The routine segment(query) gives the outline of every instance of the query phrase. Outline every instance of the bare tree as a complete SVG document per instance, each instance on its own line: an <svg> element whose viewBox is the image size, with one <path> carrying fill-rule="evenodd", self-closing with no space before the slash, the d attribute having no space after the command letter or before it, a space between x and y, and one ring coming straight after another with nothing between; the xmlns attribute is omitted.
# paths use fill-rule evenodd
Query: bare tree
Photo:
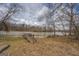
<svg viewBox="0 0 79 59"><path fill-rule="evenodd" d="M54 12L62 6L62 3L59 4L58 3L52 11L51 10L50 16L50 20L52 17L52 16L56 13ZM52 21L53 25L54 37L56 32L56 27L55 22L57 21L54 20L53 19L55 18L52 19L53 21Z"/></svg>
<svg viewBox="0 0 79 59"><path fill-rule="evenodd" d="M68 19L69 23L69 36L72 36L72 34L74 35L75 39L79 39L79 35L78 37L79 33L79 26L75 23L77 22L76 18L73 18L78 15L79 15L79 14L75 13L74 9L75 7L76 5L77 7L77 4L71 3L67 4L66 3L66 8L67 6L70 10L71 11L67 11L67 9L65 9L64 13L69 17L69 21ZM74 37L72 37L72 38L73 38Z"/></svg>
<svg viewBox="0 0 79 59"><path fill-rule="evenodd" d="M9 31L9 24L7 23L11 17L12 16L17 12L19 11L21 7L17 4L15 3L13 3L9 5L11 6L7 7L8 9L8 10L4 17L3 16L0 23L5 27L5 31Z"/></svg>

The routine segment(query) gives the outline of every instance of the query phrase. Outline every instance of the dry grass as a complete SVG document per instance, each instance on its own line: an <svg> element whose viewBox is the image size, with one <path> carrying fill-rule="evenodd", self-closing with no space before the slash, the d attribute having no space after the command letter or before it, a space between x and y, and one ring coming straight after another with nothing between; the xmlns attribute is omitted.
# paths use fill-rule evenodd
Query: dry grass
<svg viewBox="0 0 79 59"><path fill-rule="evenodd" d="M4 55L17 56L24 56L31 55L29 56L33 55L37 56L41 55L45 55L46 57L46 55L50 56L55 55L79 55L79 51L78 48L79 50L79 45L78 41L73 41L67 38L62 37L48 38L36 39L39 41L34 44L29 43L21 37L16 38L14 37L5 37L3 40L1 37L0 43L4 43L8 44L6 43L10 44L10 48L9 48L2 53L0 55Z"/></svg>

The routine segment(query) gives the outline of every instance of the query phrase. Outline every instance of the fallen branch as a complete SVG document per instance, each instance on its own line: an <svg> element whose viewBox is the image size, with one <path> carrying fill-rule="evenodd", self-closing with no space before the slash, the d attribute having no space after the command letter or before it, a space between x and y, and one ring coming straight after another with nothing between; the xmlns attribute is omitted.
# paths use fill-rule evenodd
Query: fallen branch
<svg viewBox="0 0 79 59"><path fill-rule="evenodd" d="M11 46L9 45L3 45L1 46L0 47L0 53L1 53L5 50Z"/></svg>

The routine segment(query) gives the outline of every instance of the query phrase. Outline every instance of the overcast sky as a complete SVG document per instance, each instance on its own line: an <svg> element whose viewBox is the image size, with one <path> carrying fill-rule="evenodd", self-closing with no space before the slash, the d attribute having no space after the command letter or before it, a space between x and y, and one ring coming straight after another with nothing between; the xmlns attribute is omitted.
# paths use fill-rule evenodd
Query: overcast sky
<svg viewBox="0 0 79 59"><path fill-rule="evenodd" d="M17 24L21 24L26 23L24 24L38 25L46 25L46 20L49 20L49 15L52 9L53 10L55 8L54 4L50 3L21 3L19 4L22 8L23 6L23 10L19 12L18 12L11 17L16 21ZM7 3L8 4L3 3L5 4L0 4L0 20L1 18L1 17L5 15L8 9L9 6L10 8L11 4ZM61 15L62 14L60 10L58 10L58 13L54 15L56 20L57 16ZM79 4L77 4L75 8L74 8L77 13L79 10ZM11 22L13 22L12 20ZM60 7L60 9L61 9L61 8ZM2 12L1 13L1 11L2 11Z"/></svg>
<svg viewBox="0 0 79 59"><path fill-rule="evenodd" d="M19 12L15 14L12 18L13 18L18 21L16 22L19 23L24 23L31 24L38 25L42 24L40 25L45 24L45 20L43 20L39 22L38 19L39 17L44 15L45 14L46 14L51 10L47 7L48 6L40 3L37 4L33 3L30 4L28 3L24 4L19 4L24 8L22 12ZM3 13L4 15L7 10L7 6L10 6L10 4L0 4L0 10L4 12L1 14L0 15L1 16L3 16Z"/></svg>

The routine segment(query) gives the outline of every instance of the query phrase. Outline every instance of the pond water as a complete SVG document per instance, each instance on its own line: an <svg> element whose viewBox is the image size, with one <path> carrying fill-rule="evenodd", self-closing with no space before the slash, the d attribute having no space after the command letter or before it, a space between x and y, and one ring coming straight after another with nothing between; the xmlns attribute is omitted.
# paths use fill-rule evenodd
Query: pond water
<svg viewBox="0 0 79 59"><path fill-rule="evenodd" d="M39 36L46 35L54 35L54 33L55 32L26 32L22 31L24 32L16 31L9 31L11 32L0 31L0 35L9 35L16 36L20 36L26 33L27 34L28 33L36 35L41 35ZM55 34L58 35L64 35L64 33L62 32L56 32ZM68 33L65 34L68 35Z"/></svg>

